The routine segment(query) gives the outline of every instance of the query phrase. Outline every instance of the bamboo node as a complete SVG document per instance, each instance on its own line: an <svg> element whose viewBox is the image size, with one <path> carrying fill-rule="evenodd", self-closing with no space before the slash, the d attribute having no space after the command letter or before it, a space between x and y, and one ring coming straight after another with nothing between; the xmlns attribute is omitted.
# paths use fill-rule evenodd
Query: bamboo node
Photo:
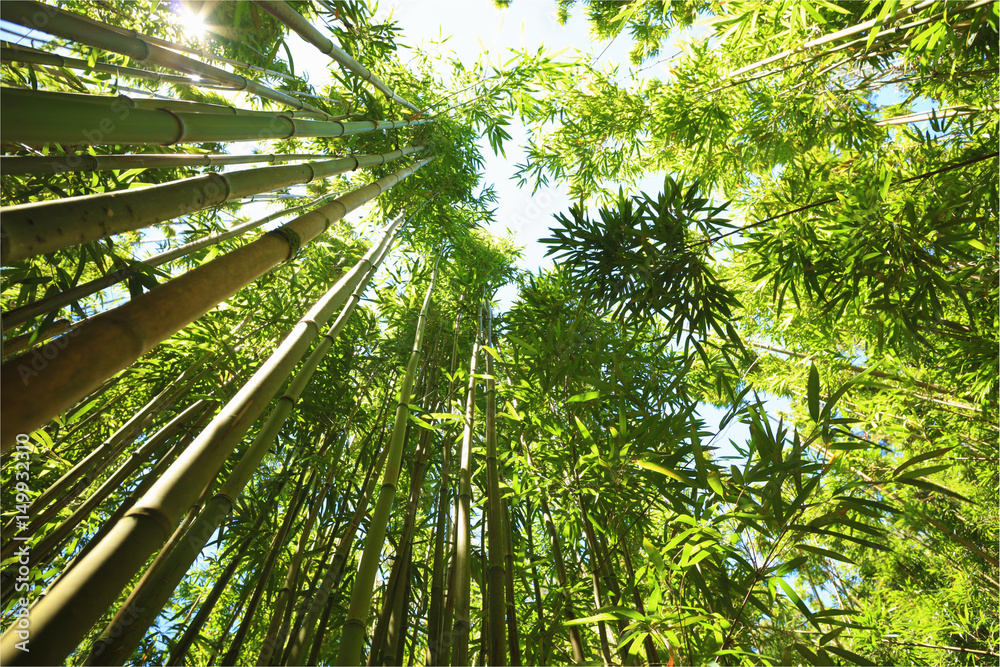
<svg viewBox="0 0 1000 667"><path fill-rule="evenodd" d="M268 233L268 234L285 240L289 246L289 254L285 261L291 261L298 252L302 245L301 236L293 230L287 227L281 227Z"/></svg>
<svg viewBox="0 0 1000 667"><path fill-rule="evenodd" d="M183 120L180 116L169 109L164 108L160 108L157 110L165 112L172 116L177 121L179 133L177 139L163 145L172 146L180 143L184 140L186 133L186 127Z"/></svg>

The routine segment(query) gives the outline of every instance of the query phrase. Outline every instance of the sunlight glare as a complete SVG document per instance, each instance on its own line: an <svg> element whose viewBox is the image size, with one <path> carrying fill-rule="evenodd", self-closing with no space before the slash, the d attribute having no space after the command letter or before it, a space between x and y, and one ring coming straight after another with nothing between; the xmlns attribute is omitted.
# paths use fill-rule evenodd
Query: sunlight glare
<svg viewBox="0 0 1000 667"><path fill-rule="evenodd" d="M180 3L176 3L175 8L175 13L177 22L188 36L198 39L204 38L208 34L208 29L200 13L193 12L187 5Z"/></svg>

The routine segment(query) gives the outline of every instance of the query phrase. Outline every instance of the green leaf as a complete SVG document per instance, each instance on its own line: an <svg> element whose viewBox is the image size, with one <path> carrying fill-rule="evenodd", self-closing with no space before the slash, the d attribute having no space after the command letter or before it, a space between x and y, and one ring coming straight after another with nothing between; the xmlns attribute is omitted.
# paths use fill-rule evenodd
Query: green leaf
<svg viewBox="0 0 1000 667"><path fill-rule="evenodd" d="M646 461L638 460L635 463L641 468L654 471L686 484L692 487L696 487L696 482L689 478L683 476L658 464Z"/></svg>
<svg viewBox="0 0 1000 667"><path fill-rule="evenodd" d="M828 645L823 648L828 651L837 655L845 659L849 660L858 665L874 667L874 663L860 655L851 651L842 648L835 645Z"/></svg>
<svg viewBox="0 0 1000 667"><path fill-rule="evenodd" d="M594 390L596 391L590 391L575 395L566 400L566 403L584 402L596 399L600 397L600 391Z"/></svg>
<svg viewBox="0 0 1000 667"><path fill-rule="evenodd" d="M573 626L582 625L604 621L614 621L619 619L614 614L608 613L599 613L591 616L575 619L563 622L563 626Z"/></svg>
<svg viewBox="0 0 1000 667"><path fill-rule="evenodd" d="M817 423L820 419L820 383L818 370L814 364L810 365L807 389L808 405L811 418Z"/></svg>
<svg viewBox="0 0 1000 667"><path fill-rule="evenodd" d="M795 547L827 558L849 563L856 563L853 560L837 552L823 548L804 544L796 544Z"/></svg>
<svg viewBox="0 0 1000 667"><path fill-rule="evenodd" d="M953 446L952 446L942 448L916 456L899 465L893 472L891 476L896 476L903 470L908 467L921 462L942 455L955 448Z"/></svg>

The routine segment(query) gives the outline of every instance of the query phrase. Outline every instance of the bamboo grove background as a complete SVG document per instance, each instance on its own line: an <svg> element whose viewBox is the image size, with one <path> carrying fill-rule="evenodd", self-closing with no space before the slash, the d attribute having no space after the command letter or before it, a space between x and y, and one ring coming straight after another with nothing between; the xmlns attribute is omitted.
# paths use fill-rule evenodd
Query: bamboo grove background
<svg viewBox="0 0 1000 667"><path fill-rule="evenodd" d="M212 27L211 39L197 44L177 27L166 3L2 2L6 34L32 36L2 43L2 464L0 566L3 664L494 664L995 664L998 652L997 469L997 2L556 2L559 13L584 12L598 37L631 36L634 66L660 62L664 38L700 19L715 41L695 40L669 60L669 74L630 88L583 60L517 52L503 65L453 63L454 77L443 82L426 53L397 59L397 30L358 1L190 3ZM481 137L500 152L515 116L532 133L519 174L526 184L566 183L580 204L551 221L552 270L525 275L511 240L488 234L497 197L482 177ZM286 40L293 31L329 60L334 83L318 91L296 66ZM666 176L661 193L639 193L633 183L647 171ZM506 313L495 308L496 290L513 282L519 295ZM252 219L242 206L263 198L285 209ZM729 423L747 425L750 439L726 443ZM720 407L722 424L699 418L698 403ZM767 395L790 399L785 414L768 414Z"/></svg>

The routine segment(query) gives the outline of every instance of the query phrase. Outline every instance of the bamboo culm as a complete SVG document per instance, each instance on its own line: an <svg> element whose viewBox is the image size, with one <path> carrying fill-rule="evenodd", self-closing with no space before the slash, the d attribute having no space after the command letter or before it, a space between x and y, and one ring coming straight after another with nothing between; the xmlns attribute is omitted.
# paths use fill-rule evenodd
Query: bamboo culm
<svg viewBox="0 0 1000 667"><path fill-rule="evenodd" d="M40 637L44 661L57 663L70 653L147 558L163 541L166 534L197 495L207 488L232 451L308 348L318 326L349 298L351 293L369 272L374 258L383 255L399 227L397 221L389 225L380 242L311 309L271 356L194 442L111 531L101 544L31 610L33 637ZM216 497L229 507L257 466L246 453ZM23 654L12 645L16 636L8 631L0 645L5 664L11 664ZM182 577L187 568L179 565L175 567ZM216 509L201 516L219 515ZM200 551L202 545L185 551ZM207 540L214 528L202 537ZM195 534L196 542L203 534Z"/></svg>
<svg viewBox="0 0 1000 667"><path fill-rule="evenodd" d="M479 348L479 340L482 329L482 310L469 363L469 377L466 398L463 436L460 457L459 490L456 506L456 535L454 565L454 579L449 590L449 598L453 599L454 623L451 633L451 664L456 667L469 665L470 604L471 586L471 498L472 444L474 424L476 384L475 370Z"/></svg>
<svg viewBox="0 0 1000 667"><path fill-rule="evenodd" d="M5 265L113 235L135 230L254 194L311 182L365 167L380 165L420 151L422 146L379 155L363 155L298 165L264 167L226 173L212 173L137 189L18 205L0 208L0 239L0 260Z"/></svg>
<svg viewBox="0 0 1000 667"><path fill-rule="evenodd" d="M344 68L372 84L376 88L394 101L416 112L420 112L419 108L398 95L368 69L334 44L286 3L280 0L256 0L257 3L308 42L340 64Z"/></svg>
<svg viewBox="0 0 1000 667"><path fill-rule="evenodd" d="M0 139L6 143L20 143L34 148L53 143L72 145L168 145L196 143L277 140L295 137L337 137L376 132L426 124L432 120L392 121L377 120L355 121L323 121L276 116L267 117L235 116L154 109L132 108L122 98L72 93L46 92L3 87L0 102Z"/></svg>
<svg viewBox="0 0 1000 667"><path fill-rule="evenodd" d="M428 314L440 259L439 255L418 317L414 342L406 372L400 387L394 424L381 488L367 533L358 573L353 586L350 604L342 632L337 661L339 665L360 665L375 576L377 572L402 461L410 398L423 341L423 334Z"/></svg>
<svg viewBox="0 0 1000 667"><path fill-rule="evenodd" d="M486 443L488 542L488 595L489 617L488 657L490 665L507 666L506 608L505 593L505 555L497 451L495 387L491 354L486 354L486 413L485 417ZM487 328L487 344L492 350L492 312L487 305L489 320Z"/></svg>
<svg viewBox="0 0 1000 667"><path fill-rule="evenodd" d="M108 377L128 366L159 343L277 265L293 256L299 247L310 242L350 211L373 199L429 162L425 159L371 184L355 190L320 208L305 214L252 242L205 264L156 288L124 305L97 315L76 329L56 358L37 372L23 356L2 365L2 393L0 405L5 418L0 426L0 442L6 450L13 445L17 434L33 431L86 395ZM362 271L358 268L350 274L352 280L360 279ZM345 285L345 299L354 285Z"/></svg>

